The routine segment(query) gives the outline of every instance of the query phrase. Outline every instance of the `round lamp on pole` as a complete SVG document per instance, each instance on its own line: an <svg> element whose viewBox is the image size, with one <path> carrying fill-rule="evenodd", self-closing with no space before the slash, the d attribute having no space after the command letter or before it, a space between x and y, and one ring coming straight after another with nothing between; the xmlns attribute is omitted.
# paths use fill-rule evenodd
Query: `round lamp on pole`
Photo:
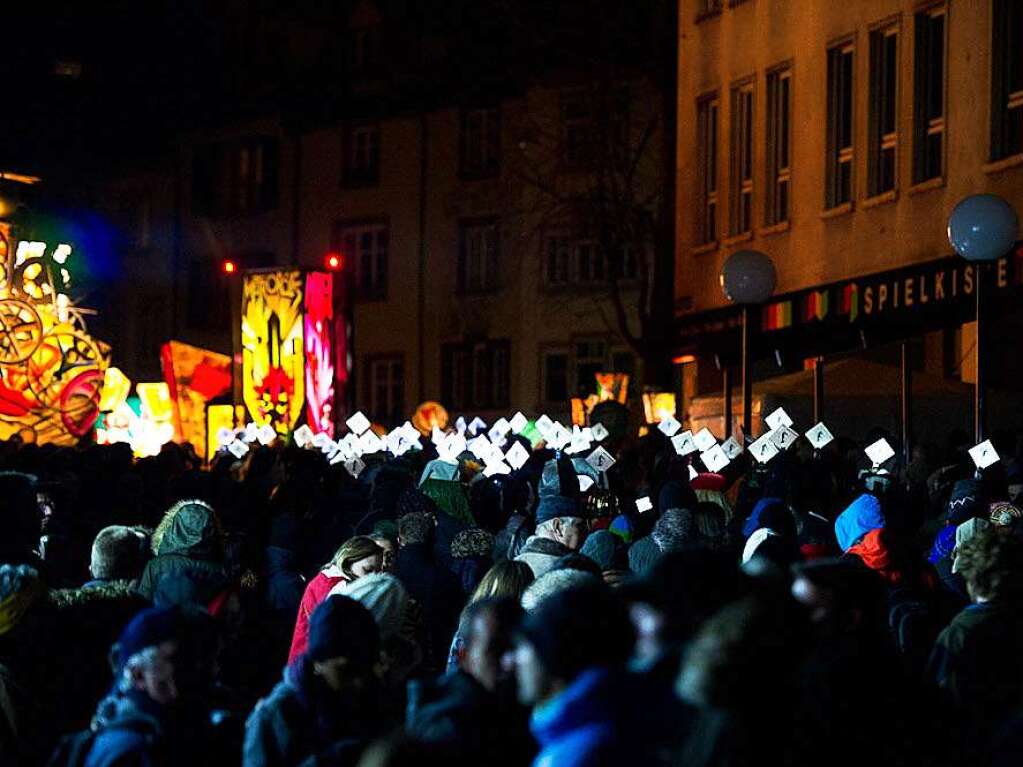
<svg viewBox="0 0 1023 767"><path fill-rule="evenodd" d="M720 282L726 298L742 308L741 384L743 403L743 432L745 437L751 436L752 420L752 391L750 329L749 317L750 307L767 301L774 292L777 278L774 265L770 257L761 252L752 250L740 250L729 256L722 268ZM730 420L726 413L726 423Z"/></svg>
<svg viewBox="0 0 1023 767"><path fill-rule="evenodd" d="M970 262L976 262L976 276L974 288L976 303L975 389L974 408L975 439L978 444L984 439L986 420L984 365L985 346L982 296L987 263L1006 255L1014 246L1018 232L1018 218L1012 206L1002 198L992 194L976 194L963 199L954 208L948 219L947 233L950 244L959 255Z"/></svg>

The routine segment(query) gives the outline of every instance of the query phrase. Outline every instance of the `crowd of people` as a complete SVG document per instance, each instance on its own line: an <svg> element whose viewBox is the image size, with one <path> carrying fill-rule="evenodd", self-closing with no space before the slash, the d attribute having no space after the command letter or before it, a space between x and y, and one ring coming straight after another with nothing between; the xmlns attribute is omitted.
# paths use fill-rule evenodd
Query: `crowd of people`
<svg viewBox="0 0 1023 767"><path fill-rule="evenodd" d="M617 462L603 474L575 457L521 441L531 457L513 473L487 476L471 453L442 462L430 446L403 455L375 454L358 476L284 440L253 448L242 460L223 451L205 468L188 449L170 443L156 458L134 459L126 445L62 447L0 442L0 763L14 767L117 767L191 765L400 767L423 764L564 767L607 765L1016 765L1023 756L1023 512L1023 441L1010 432L993 437L1002 460L980 473L969 460L965 435L914 453L910 463L871 467L860 444L844 438L816 451L804 439L763 466L742 455L717 474L682 456L656 429L642 438L609 438L605 444Z"/></svg>

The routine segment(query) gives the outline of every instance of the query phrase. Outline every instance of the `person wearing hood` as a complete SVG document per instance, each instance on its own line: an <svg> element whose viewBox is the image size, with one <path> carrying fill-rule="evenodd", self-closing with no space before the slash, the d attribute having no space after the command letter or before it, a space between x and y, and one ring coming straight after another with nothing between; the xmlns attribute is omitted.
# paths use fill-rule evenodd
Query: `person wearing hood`
<svg viewBox="0 0 1023 767"><path fill-rule="evenodd" d="M576 473L570 461L554 459L545 464L539 488L539 502L536 513L536 526L534 534L528 539L515 560L527 563L537 578L548 572L561 557L580 549L587 535L587 527L579 501L579 485Z"/></svg>
<svg viewBox="0 0 1023 767"><path fill-rule="evenodd" d="M341 545L330 562L309 582L302 597L294 627L291 645L288 656L288 664L292 663L305 652L308 635L308 622L315 609L337 585L352 583L368 575L379 571L382 565L383 553L374 541L365 536L355 536Z"/></svg>
<svg viewBox="0 0 1023 767"><path fill-rule="evenodd" d="M527 764L537 750L528 729L528 711L516 701L513 675L501 661L511 647L514 634L523 616L522 610L514 599L482 599L467 608L464 615L464 642L457 654L457 664L454 670L434 680L410 681L405 731L412 737L425 743L441 745L463 757L467 764L509 766Z"/></svg>
<svg viewBox="0 0 1023 767"><path fill-rule="evenodd" d="M14 565L21 564L28 565L40 573L44 572L42 561L36 552L39 547L43 516L39 508L37 497L37 478L32 475L14 471L1 471L0 476L0 495L4 500L4 525L3 534L0 538L0 562Z"/></svg>
<svg viewBox="0 0 1023 767"><path fill-rule="evenodd" d="M186 605L205 608L229 587L230 578L223 556L223 534L216 512L202 500L184 500L175 504L167 511L152 537L151 544L155 557L146 564L139 583L139 593L157 605Z"/></svg>
<svg viewBox="0 0 1023 767"><path fill-rule="evenodd" d="M701 538L696 522L695 514L688 509L675 508L667 509L657 521L651 534L634 542L628 552L629 566L633 573L641 576L646 574L654 567L658 560L667 553L695 548L701 545Z"/></svg>
<svg viewBox="0 0 1023 767"><path fill-rule="evenodd" d="M885 523L880 500L874 495L867 493L863 493L852 502L838 517L835 522L835 536L840 549L844 553L872 530L885 527Z"/></svg>
<svg viewBox="0 0 1023 767"><path fill-rule="evenodd" d="M269 695L256 705L246 723L242 767L296 767L310 757L337 758L345 754L353 765L367 742L380 733L387 721L379 709L379 683L373 671L380 654L380 635L375 619L367 608L347 596L331 595L316 608L309 621L308 645L304 653L285 669L284 676Z"/></svg>
<svg viewBox="0 0 1023 767"><path fill-rule="evenodd" d="M457 626L459 612L465 600L462 584L453 571L435 559L433 542L436 531L435 518L424 513L412 513L401 517L398 522L399 547L393 574L422 609L425 622L425 663L429 671L439 673L445 669L448 648Z"/></svg>
<svg viewBox="0 0 1023 767"><path fill-rule="evenodd" d="M75 763L76 755L83 767L117 767L124 765L227 763L237 747L223 726L213 725L218 720L206 702L213 682L214 652L218 643L215 622L206 613L189 607L169 606L148 608L140 612L123 630L114 649L116 661L114 687L99 705L89 730L64 739L51 760L53 764Z"/></svg>
<svg viewBox="0 0 1023 767"><path fill-rule="evenodd" d="M89 570L93 579L83 584L82 589L97 588L110 585L120 585L131 586L137 584L145 566L148 552L148 540L146 535L137 529L120 525L113 525L102 529L97 535L92 545Z"/></svg>
<svg viewBox="0 0 1023 767"><path fill-rule="evenodd" d="M568 589L546 599L525 617L509 659L515 670L519 702L532 708L530 729L541 748L533 767L591 767L622 764L641 765L648 763L647 743L638 742L634 734L638 727L634 683L624 670L635 637L624 606L604 584L598 582Z"/></svg>

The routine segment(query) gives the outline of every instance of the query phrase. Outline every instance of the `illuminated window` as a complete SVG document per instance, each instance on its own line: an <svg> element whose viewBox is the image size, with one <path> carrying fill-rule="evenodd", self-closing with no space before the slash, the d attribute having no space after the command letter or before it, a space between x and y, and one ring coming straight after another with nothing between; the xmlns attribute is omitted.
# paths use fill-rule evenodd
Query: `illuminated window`
<svg viewBox="0 0 1023 767"><path fill-rule="evenodd" d="M869 139L868 148L869 171L867 180L869 197L896 189L896 179L898 135L897 126L898 100L898 27L890 26L870 32L870 94L868 124Z"/></svg>
<svg viewBox="0 0 1023 767"><path fill-rule="evenodd" d="M992 63L991 130L991 160L999 160L1023 152L1023 4L1017 0L993 0L992 44L991 59Z"/></svg>
<svg viewBox="0 0 1023 767"><path fill-rule="evenodd" d="M445 405L456 410L468 411L503 408L508 407L510 402L510 340L482 340L462 343L450 343L442 345L442 398Z"/></svg>
<svg viewBox="0 0 1023 767"><path fill-rule="evenodd" d="M500 114L498 108L463 109L461 120L460 155L461 165L460 169L463 176L475 178L492 176L498 174L500 162Z"/></svg>
<svg viewBox="0 0 1023 767"><path fill-rule="evenodd" d="M719 102L716 94L701 99L697 105L698 177L698 201L696 211L697 221L696 226L697 244L707 244L717 240L718 185L717 187L717 149Z"/></svg>
<svg viewBox="0 0 1023 767"><path fill-rule="evenodd" d="M730 190L730 235L737 235L751 231L753 210L753 127L754 85L751 80L733 87L731 94L731 163Z"/></svg>
<svg viewBox="0 0 1023 767"><path fill-rule="evenodd" d="M825 204L827 208L832 208L852 201L853 165L853 89L854 43L850 41L830 48L827 53L827 88L827 136L826 191Z"/></svg>
<svg viewBox="0 0 1023 767"><path fill-rule="evenodd" d="M365 223L345 227L341 232L342 253L349 263L354 264L356 292L361 300L383 300L387 298L388 287L389 229L386 223Z"/></svg>
<svg viewBox="0 0 1023 767"><path fill-rule="evenodd" d="M784 66L770 71L767 76L767 174L768 179L765 222L768 226L787 221L790 213L791 167L791 114L792 80L790 67Z"/></svg>
<svg viewBox="0 0 1023 767"><path fill-rule="evenodd" d="M500 227L495 219L462 222L460 226L460 242L458 262L458 290L464 293L484 292L495 290L498 286Z"/></svg>
<svg viewBox="0 0 1023 767"><path fill-rule="evenodd" d="M345 162L343 170L343 185L347 187L360 187L376 185L379 181L380 157L380 133L378 125L360 125L350 127L345 133Z"/></svg>
<svg viewBox="0 0 1023 767"><path fill-rule="evenodd" d="M404 368L403 359L400 355L383 357L368 357L366 364L366 372L364 377L366 389L365 406L373 421L389 425L400 424L407 416L404 400Z"/></svg>
<svg viewBox="0 0 1023 767"><path fill-rule="evenodd" d="M944 5L919 12L915 17L913 182L918 183L943 176L944 170L946 62L946 10Z"/></svg>

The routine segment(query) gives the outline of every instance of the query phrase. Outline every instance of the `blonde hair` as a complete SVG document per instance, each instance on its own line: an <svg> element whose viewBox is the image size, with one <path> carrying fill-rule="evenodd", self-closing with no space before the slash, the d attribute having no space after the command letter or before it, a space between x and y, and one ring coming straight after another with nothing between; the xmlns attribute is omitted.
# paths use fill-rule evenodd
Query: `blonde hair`
<svg viewBox="0 0 1023 767"><path fill-rule="evenodd" d="M528 586L534 581L534 575L528 564L511 560L496 562L485 574L470 598L469 604L490 598L510 598L518 602Z"/></svg>
<svg viewBox="0 0 1023 767"><path fill-rule="evenodd" d="M346 580L354 580L355 576L350 568L357 562L368 557L377 556L383 557L384 551L377 543L367 536L354 536L341 545L327 566L337 566Z"/></svg>

